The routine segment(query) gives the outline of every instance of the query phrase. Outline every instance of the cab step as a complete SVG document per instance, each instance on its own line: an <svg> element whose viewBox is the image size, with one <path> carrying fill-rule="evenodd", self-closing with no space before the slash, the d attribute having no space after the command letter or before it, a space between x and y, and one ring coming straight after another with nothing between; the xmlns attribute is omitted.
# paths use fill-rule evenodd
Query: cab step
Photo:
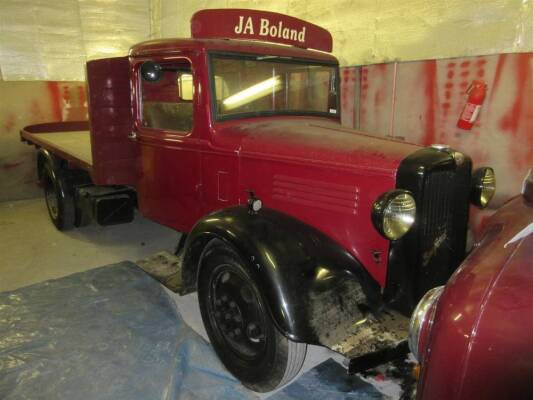
<svg viewBox="0 0 533 400"><path fill-rule="evenodd" d="M181 295L183 289L181 272L182 268L182 256L180 255L176 256L166 251L161 251L143 259L137 261L136 264L149 275L158 281L170 290Z"/></svg>

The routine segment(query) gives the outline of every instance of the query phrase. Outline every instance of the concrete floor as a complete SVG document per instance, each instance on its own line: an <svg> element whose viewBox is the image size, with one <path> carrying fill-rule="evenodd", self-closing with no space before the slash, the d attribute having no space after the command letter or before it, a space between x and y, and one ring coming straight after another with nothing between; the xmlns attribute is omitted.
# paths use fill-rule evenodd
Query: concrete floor
<svg viewBox="0 0 533 400"><path fill-rule="evenodd" d="M180 234L169 229L138 216L131 224L103 227L92 225L66 232L59 232L50 221L44 199L34 199L14 202L0 202L0 291L9 290L50 279L64 276L96 267L125 260L134 261L161 250L172 250L177 244Z"/></svg>
<svg viewBox="0 0 533 400"><path fill-rule="evenodd" d="M58 232L51 222L43 198L21 201L0 203L0 291L12 290L20 287L125 260L136 261L162 250L173 251L179 240L180 233L152 222L138 215L131 224L103 227L93 225L64 232ZM207 339L201 318L196 293L181 297L169 291L184 319L194 330ZM310 346L301 374L330 357L342 362L343 357L325 348L317 346ZM388 387L381 391L398 399L399 387Z"/></svg>

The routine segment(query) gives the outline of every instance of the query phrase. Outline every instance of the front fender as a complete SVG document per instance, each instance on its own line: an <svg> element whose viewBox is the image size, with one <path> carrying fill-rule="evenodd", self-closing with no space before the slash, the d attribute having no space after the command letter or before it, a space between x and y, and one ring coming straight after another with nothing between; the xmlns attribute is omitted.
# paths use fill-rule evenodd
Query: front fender
<svg viewBox="0 0 533 400"><path fill-rule="evenodd" d="M256 281L266 300L272 317L280 331L291 340L324 345L334 342L336 334L343 335L347 326L382 304L378 285L355 258L334 241L314 228L289 216L273 210L263 209L256 214L250 214L246 207L232 207L211 214L199 221L188 236L185 246L182 276L186 292L195 290L202 250L209 241L215 238L221 239L232 245L241 255L250 273Z"/></svg>

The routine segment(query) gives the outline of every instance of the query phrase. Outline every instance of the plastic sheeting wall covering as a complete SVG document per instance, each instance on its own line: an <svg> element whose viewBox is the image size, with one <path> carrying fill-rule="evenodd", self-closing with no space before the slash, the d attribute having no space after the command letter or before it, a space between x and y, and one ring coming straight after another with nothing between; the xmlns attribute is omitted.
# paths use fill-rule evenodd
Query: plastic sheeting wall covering
<svg viewBox="0 0 533 400"><path fill-rule="evenodd" d="M193 13L204 8L251 8L279 12L307 20L328 29L333 35L334 54L338 57L342 65L358 65L397 61L404 61L529 51L533 51L533 0L445 0L338 0L325 2L321 0L281 0L268 2L256 0L157 0L161 7L161 33L163 37L183 36L187 38L190 34L189 20Z"/></svg>
<svg viewBox="0 0 533 400"><path fill-rule="evenodd" d="M151 38L162 37L190 37L190 18L195 11L206 8L252 8L279 12L301 18L320 25L331 31L334 39L334 53L340 60L342 65L356 65L388 62L529 51L533 51L533 0L472 0L468 2L461 0L408 0L400 2L396 0L338 0L328 2L326 7L322 0L282 0L270 2L255 0L130 0L126 2L117 0L2 0L0 16L0 75L5 80L33 79L54 80L82 80L84 76L84 64L87 59L124 55L132 44Z"/></svg>
<svg viewBox="0 0 533 400"><path fill-rule="evenodd" d="M150 0L107 1L99 0L2 0L0 15L0 65L1 77L6 80L85 80L85 62L90 59L125 55L133 44L150 38L151 26L150 8L151 4Z"/></svg>

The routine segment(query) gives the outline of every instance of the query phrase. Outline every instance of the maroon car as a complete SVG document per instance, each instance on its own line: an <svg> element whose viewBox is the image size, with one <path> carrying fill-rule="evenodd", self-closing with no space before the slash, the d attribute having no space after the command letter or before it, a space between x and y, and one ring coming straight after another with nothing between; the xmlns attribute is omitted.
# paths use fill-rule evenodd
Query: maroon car
<svg viewBox="0 0 533 400"><path fill-rule="evenodd" d="M475 249L451 278L447 285L431 289L420 302L411 320L410 348L422 366L417 391L417 399L448 400L469 399L533 399L533 393L533 202L533 169L525 181L522 195L512 199L490 218Z"/></svg>

